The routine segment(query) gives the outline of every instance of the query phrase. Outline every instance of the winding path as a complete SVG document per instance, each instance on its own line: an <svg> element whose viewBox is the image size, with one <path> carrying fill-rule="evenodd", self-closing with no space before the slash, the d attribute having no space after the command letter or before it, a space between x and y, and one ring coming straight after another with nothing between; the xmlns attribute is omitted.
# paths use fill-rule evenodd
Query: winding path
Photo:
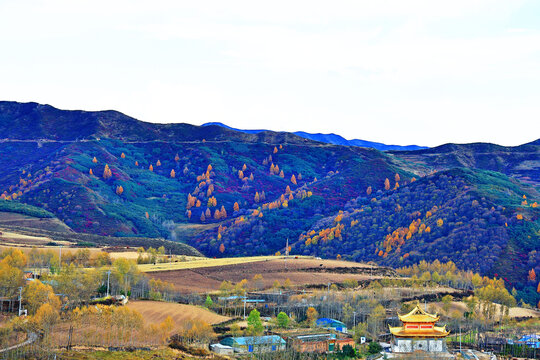
<svg viewBox="0 0 540 360"><path fill-rule="evenodd" d="M0 354L6 352L17 349L24 346L28 345L34 342L38 339L38 337L37 333L31 332L29 332L28 335L27 340L21 343L2 349L0 349Z"/></svg>

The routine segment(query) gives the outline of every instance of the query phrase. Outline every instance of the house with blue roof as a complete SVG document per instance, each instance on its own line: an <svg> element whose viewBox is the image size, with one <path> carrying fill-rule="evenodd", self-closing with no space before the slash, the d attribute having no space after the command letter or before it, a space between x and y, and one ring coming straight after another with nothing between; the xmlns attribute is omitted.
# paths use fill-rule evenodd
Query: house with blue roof
<svg viewBox="0 0 540 360"><path fill-rule="evenodd" d="M347 328L346 324L340 321L334 319L328 318L319 318L316 322L316 326L327 329L333 330L344 333L347 333Z"/></svg>
<svg viewBox="0 0 540 360"><path fill-rule="evenodd" d="M525 344L529 347L533 348L540 349L540 336L536 334L532 334L530 335L526 335L521 338L516 342L520 344Z"/></svg>
<svg viewBox="0 0 540 360"><path fill-rule="evenodd" d="M229 346L233 348L235 352L245 353L258 352L263 352L282 351L286 349L286 341L278 335L271 335L269 336L258 336L236 337L229 337L224 339L220 342L222 345Z"/></svg>

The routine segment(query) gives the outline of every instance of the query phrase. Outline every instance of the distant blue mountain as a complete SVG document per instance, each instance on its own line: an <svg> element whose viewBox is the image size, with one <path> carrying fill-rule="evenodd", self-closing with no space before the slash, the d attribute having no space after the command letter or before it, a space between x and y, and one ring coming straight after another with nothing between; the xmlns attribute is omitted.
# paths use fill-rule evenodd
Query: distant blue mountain
<svg viewBox="0 0 540 360"><path fill-rule="evenodd" d="M299 131L294 133L295 135L318 142L348 146L356 146L376 149L382 151L397 150L406 151L427 149L429 147L414 145L408 145L404 146L400 145L390 145L358 139L348 140L339 135L331 133L332 134L326 134L316 133L316 134ZM233 128L220 122L211 122L201 125L204 126L217 125L228 129L251 134L255 134L266 131L271 131L269 130L246 130Z"/></svg>

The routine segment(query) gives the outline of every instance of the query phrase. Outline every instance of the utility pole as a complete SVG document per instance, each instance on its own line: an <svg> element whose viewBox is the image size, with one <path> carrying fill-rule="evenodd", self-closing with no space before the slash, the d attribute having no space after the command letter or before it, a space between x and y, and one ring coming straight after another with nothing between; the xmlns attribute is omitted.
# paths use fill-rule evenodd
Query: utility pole
<svg viewBox="0 0 540 360"><path fill-rule="evenodd" d="M462 353L462 349L461 344L462 344L461 329L461 322L459 326L459 330L460 342L459 340L460 346L460 354Z"/></svg>
<svg viewBox="0 0 540 360"><path fill-rule="evenodd" d="M107 298L109 295L109 285L111 270L108 270L107 273L108 277L107 278Z"/></svg>
<svg viewBox="0 0 540 360"><path fill-rule="evenodd" d="M355 328L356 324L355 326L356 322L355 319L356 315L356 311L353 311L353 330L355 334Z"/></svg>
<svg viewBox="0 0 540 360"><path fill-rule="evenodd" d="M20 317L21 316L22 308L22 287L19 287L20 292L19 297L19 309L18 313Z"/></svg>
<svg viewBox="0 0 540 360"><path fill-rule="evenodd" d="M244 297L243 301L244 300L243 314L243 318L245 321L246 317L246 302L247 298L246 295L246 291L244 291Z"/></svg>
<svg viewBox="0 0 540 360"><path fill-rule="evenodd" d="M285 257L284 262L285 260L285 270L287 271L288 267L287 269L287 260L289 253L288 237L286 241Z"/></svg>

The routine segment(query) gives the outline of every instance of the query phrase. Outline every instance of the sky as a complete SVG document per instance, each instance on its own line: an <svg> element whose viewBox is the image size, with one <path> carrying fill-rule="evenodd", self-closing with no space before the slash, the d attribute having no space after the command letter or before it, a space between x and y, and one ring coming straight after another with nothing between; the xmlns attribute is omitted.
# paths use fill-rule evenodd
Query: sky
<svg viewBox="0 0 540 360"><path fill-rule="evenodd" d="M490 142L506 145L518 145L540 138L540 1L435 0L271 1L116 1L84 0L10 1L0 0L0 100L44 103L63 109L103 110L114 109L141 120L160 123L181 122L196 124L218 121L237 128L336 133L348 139L355 138L392 144L434 146L445 143Z"/></svg>

